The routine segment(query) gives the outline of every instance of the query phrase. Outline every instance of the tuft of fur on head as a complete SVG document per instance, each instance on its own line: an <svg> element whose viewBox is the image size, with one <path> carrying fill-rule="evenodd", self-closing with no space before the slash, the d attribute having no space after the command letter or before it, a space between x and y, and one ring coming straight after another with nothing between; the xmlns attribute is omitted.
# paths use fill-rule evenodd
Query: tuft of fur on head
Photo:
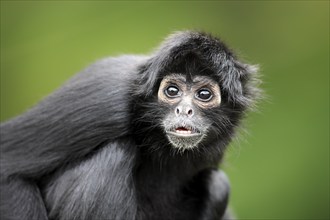
<svg viewBox="0 0 330 220"><path fill-rule="evenodd" d="M150 57L145 64L140 67L140 79L138 83L139 85L136 91L136 95L148 96L153 95L156 89L155 86L161 77L162 79L166 73L166 69L175 63L185 58L188 54L192 53L204 61L206 65L215 72L220 79L220 86L228 95L229 101L244 108L253 107L256 100L258 100L260 96L260 91L258 87L259 82L257 74L259 67L256 65L250 65L239 61L233 53L221 40L203 32L187 31L180 32L176 32L168 37L154 53Z"/></svg>

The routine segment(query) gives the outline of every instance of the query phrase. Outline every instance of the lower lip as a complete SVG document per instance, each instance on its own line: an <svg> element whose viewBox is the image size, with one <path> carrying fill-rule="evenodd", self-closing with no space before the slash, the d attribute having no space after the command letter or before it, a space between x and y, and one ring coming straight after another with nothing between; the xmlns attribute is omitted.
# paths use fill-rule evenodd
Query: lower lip
<svg viewBox="0 0 330 220"><path fill-rule="evenodd" d="M168 134L173 135L179 137L196 137L202 135L199 133L181 133L177 132L167 131Z"/></svg>

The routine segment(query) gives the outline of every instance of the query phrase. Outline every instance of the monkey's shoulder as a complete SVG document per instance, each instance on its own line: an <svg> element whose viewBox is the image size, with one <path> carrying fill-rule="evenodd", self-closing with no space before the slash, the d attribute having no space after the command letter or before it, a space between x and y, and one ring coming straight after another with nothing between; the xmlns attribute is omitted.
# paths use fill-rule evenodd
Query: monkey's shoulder
<svg viewBox="0 0 330 220"><path fill-rule="evenodd" d="M79 74L83 77L93 77L102 79L100 80L113 79L127 79L132 78L132 75L136 74L140 65L143 65L149 57L141 55L122 55L115 57L108 57L98 60L90 65L86 68Z"/></svg>

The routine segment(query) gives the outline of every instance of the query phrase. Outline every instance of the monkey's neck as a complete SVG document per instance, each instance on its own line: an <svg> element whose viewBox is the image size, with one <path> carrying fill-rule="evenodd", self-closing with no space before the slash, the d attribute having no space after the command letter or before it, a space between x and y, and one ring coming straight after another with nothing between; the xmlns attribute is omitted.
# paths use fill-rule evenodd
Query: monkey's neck
<svg viewBox="0 0 330 220"><path fill-rule="evenodd" d="M189 151L181 153L173 152L173 149L167 148L165 147L159 151L155 151L151 152L150 149L145 148L141 147L138 151L137 164L138 164L135 170L139 181L139 176L141 176L141 181L150 180L150 185L153 182L157 182L157 184L171 185L172 187L176 185L180 186L183 182L189 181L196 175L200 172L206 169L216 169L218 166L222 158L222 154L205 155L199 154L197 152Z"/></svg>
<svg viewBox="0 0 330 220"><path fill-rule="evenodd" d="M181 209L182 201L185 197L184 190L188 188L193 181L192 180L201 173L206 170L216 168L217 166L216 160L212 162L187 154L176 154L178 155L162 152L155 152L151 153L150 151L140 148L139 150L138 157L137 166L134 173L135 185L138 193L137 197L139 201L138 204L146 204L142 207L139 207L139 213L148 213L148 215L153 216L152 214L156 209L160 212L169 204L174 204L179 209ZM169 213L153 213L162 216L166 216L170 218ZM154 219L161 219L154 215ZM142 218L143 219L149 219L147 218Z"/></svg>

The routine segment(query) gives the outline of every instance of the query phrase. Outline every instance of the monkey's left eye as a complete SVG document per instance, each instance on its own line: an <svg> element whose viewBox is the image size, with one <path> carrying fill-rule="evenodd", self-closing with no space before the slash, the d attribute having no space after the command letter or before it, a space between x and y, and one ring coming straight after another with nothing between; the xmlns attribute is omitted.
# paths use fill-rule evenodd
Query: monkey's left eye
<svg viewBox="0 0 330 220"><path fill-rule="evenodd" d="M207 101L211 100L213 96L211 91L210 90L206 88L203 88L198 91L197 92L195 96L196 96L196 98L202 101Z"/></svg>
<svg viewBox="0 0 330 220"><path fill-rule="evenodd" d="M181 93L179 89L175 86L170 86L166 88L165 93L168 97L172 98L180 96Z"/></svg>

